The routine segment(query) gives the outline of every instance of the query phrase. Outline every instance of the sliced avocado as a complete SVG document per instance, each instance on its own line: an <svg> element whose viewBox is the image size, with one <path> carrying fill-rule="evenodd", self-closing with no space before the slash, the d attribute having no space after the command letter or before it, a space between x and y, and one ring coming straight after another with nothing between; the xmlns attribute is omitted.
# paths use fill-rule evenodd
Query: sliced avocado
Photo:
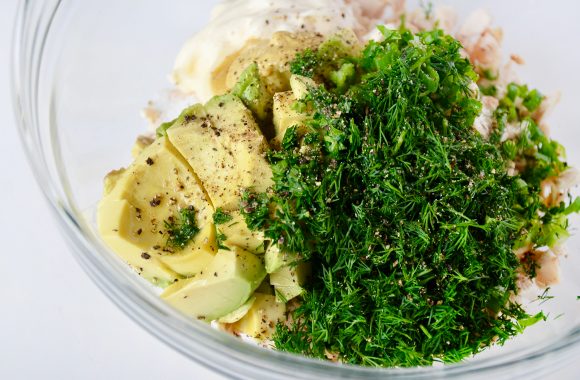
<svg viewBox="0 0 580 380"><path fill-rule="evenodd" d="M296 297L300 296L304 293L304 289L299 286L279 286L275 288L276 302L284 304Z"/></svg>
<svg viewBox="0 0 580 380"><path fill-rule="evenodd" d="M266 271L269 273L272 273L277 271L284 266L294 263L300 259L298 255L292 253L286 252L282 252L277 244L270 244L265 253L264 259Z"/></svg>
<svg viewBox="0 0 580 380"><path fill-rule="evenodd" d="M276 302L276 297L271 295L256 293L255 296L256 299L245 316L238 321L233 326L233 330L237 332L242 333L254 338L262 340L270 338L275 330L277 324L286 320L286 309L285 304Z"/></svg>
<svg viewBox="0 0 580 380"><path fill-rule="evenodd" d="M198 103L190 106L183 110L180 115L176 118L170 121L162 123L156 130L157 137L162 137L167 135L167 130L177 123L182 124L189 121L206 117L205 110L203 105Z"/></svg>
<svg viewBox="0 0 580 380"><path fill-rule="evenodd" d="M275 272L270 274L270 284L274 286L277 300L284 303L300 295L304 292L303 286L306 282L311 273L311 267L309 263L301 263L294 266L284 266Z"/></svg>
<svg viewBox="0 0 580 380"><path fill-rule="evenodd" d="M205 106L210 120L218 133L220 143L227 156L227 165L233 165L234 170L237 174L237 180L234 176L225 179L228 183L228 189L232 189L234 193L239 194L241 190L250 188L257 193L265 192L273 184L271 167L266 159L266 154L269 149L267 141L249 111L237 97L229 94L212 98ZM239 210L239 197L232 208L231 203L229 208L224 206L224 210L230 211ZM218 172L223 167L214 165Z"/></svg>
<svg viewBox="0 0 580 380"><path fill-rule="evenodd" d="M229 94L212 98L204 108L206 116L180 117L172 127L167 130L169 140L185 158L199 177L215 208L222 208L225 212L239 209L239 200L243 189L252 188L258 192L264 192L272 183L272 173L265 156L268 146L251 113L236 96Z"/></svg>
<svg viewBox="0 0 580 380"><path fill-rule="evenodd" d="M302 136L307 132L307 128L305 122L309 119L309 115L301 112L295 109L294 106L296 99L292 91L288 91L286 92L276 93L274 96L273 121L275 133L275 137L270 143L275 147L280 147L282 140L287 129L296 125L298 136Z"/></svg>
<svg viewBox="0 0 580 380"><path fill-rule="evenodd" d="M157 284L164 283L171 283L181 276L163 263L162 256L166 253L161 251L166 244L167 238L164 222L178 214L180 209L191 206L196 210L196 225L201 228L211 221L213 209L196 175L164 136L146 147L135 161L119 175L112 188L100 202L97 213L97 220L100 233L106 244L145 278Z"/></svg>
<svg viewBox="0 0 580 380"><path fill-rule="evenodd" d="M234 323L238 321L246 315L256 300L256 296L252 296L241 306L237 309L218 319L218 322L223 323Z"/></svg>
<svg viewBox="0 0 580 380"><path fill-rule="evenodd" d="M163 137L167 135L167 129L168 129L174 124L177 119L172 120L161 124L156 128L156 136L159 137Z"/></svg>
<svg viewBox="0 0 580 380"><path fill-rule="evenodd" d="M251 110L254 115L259 122L263 122L270 118L272 107L272 94L269 93L259 73L258 65L254 62L247 67L242 73L238 81L231 92L239 98L247 108Z"/></svg>
<svg viewBox="0 0 580 380"><path fill-rule="evenodd" d="M181 277L162 262L159 254L139 243L134 241L140 226L136 231L133 226L137 214L134 207L125 199L110 199L105 198L100 203L98 207L98 225L101 236L107 245L118 255L133 268L144 278L153 284L159 286L164 287L174 282Z"/></svg>
<svg viewBox="0 0 580 380"><path fill-rule="evenodd" d="M221 317L235 310L248 301L254 291L260 284L265 277L266 273L261 259L253 254L240 248L236 248L230 251L219 250L211 264L200 274L192 278L181 280L165 289L161 296L170 304L185 314L192 317L207 321L211 321Z"/></svg>
<svg viewBox="0 0 580 380"><path fill-rule="evenodd" d="M216 230L213 223L207 223L198 233L190 243L181 251L173 253L161 252L160 260L168 267L177 273L186 277L191 277L196 275L203 271L212 261L218 251L216 237Z"/></svg>
<svg viewBox="0 0 580 380"><path fill-rule="evenodd" d="M290 78L290 85L295 99L299 100L304 99L309 92L310 88L317 87L316 83L313 79L299 75L293 74Z"/></svg>
<svg viewBox="0 0 580 380"><path fill-rule="evenodd" d="M229 221L217 226L219 233L223 235L224 239L222 242L225 246L230 247L238 246L253 253L259 254L264 253L264 235L262 231L252 231L248 228L243 216L241 215L239 211L232 211L227 214L232 218Z"/></svg>

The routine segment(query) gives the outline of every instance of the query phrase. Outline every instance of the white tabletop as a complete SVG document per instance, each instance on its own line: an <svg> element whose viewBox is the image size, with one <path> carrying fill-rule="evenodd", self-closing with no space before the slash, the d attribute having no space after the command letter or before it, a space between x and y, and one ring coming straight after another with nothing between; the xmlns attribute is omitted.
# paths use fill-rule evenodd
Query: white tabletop
<svg viewBox="0 0 580 380"><path fill-rule="evenodd" d="M8 85L8 58L16 0L0 0L0 114L2 137L0 141L0 154L3 170L0 186L0 199L4 200L4 206L0 212L0 233L2 244L0 271L0 379L151 379L155 378L220 379L223 378L192 362L163 344L136 325L109 301L89 279L75 261L64 241L33 178L21 148L15 127Z"/></svg>
<svg viewBox="0 0 580 380"><path fill-rule="evenodd" d="M88 278L75 261L56 226L25 160L15 128L8 85L8 59L11 31L17 0L1 0L0 6L0 118L2 137L0 141L0 161L3 173L0 182L0 233L2 244L0 271L0 368L0 379L126 379L181 378L210 380L222 378L170 349L136 325L107 299ZM580 367L576 364L564 371L554 371L554 379L576 379Z"/></svg>

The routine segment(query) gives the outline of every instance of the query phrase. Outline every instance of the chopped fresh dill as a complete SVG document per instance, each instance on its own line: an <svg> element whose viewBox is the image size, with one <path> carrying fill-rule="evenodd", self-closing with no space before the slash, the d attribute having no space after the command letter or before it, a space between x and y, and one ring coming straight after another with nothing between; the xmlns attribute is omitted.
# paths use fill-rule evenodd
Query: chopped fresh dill
<svg viewBox="0 0 580 380"><path fill-rule="evenodd" d="M222 232L218 229L218 232L216 238L218 249L229 250L231 249L225 245L224 246L224 241L227 240L227 236Z"/></svg>
<svg viewBox="0 0 580 380"><path fill-rule="evenodd" d="M290 127L282 141L282 150L269 153L275 185L269 194L245 191L240 207L249 228L263 230L266 237L311 262L313 274L290 325L279 323L273 340L278 349L320 358L336 354L342 362L373 366L424 366L436 361L453 363L478 352L496 341L500 344L532 324L545 319L543 312L530 317L510 296L518 291L516 280L522 264L513 252L514 242L520 238L540 246L565 236L566 210L576 213L580 200L550 208L540 204L539 183L548 176L560 173L567 165L560 160L563 147L543 135L531 116L542 100L541 94L524 86L513 86L497 111L498 134L505 122L529 119L523 138L503 141L497 133L487 141L471 127L482 108L471 85L479 79L470 63L462 56L460 43L440 30L416 33L380 28L384 41L370 41L357 57L337 57L322 86L310 89L305 109L314 110L308 122L310 132L303 137ZM290 69L294 73L315 78L329 62L310 50L298 54ZM528 157L532 163L521 175L508 175L505 163L518 157ZM533 276L532 264L526 274Z"/></svg>
<svg viewBox="0 0 580 380"><path fill-rule="evenodd" d="M534 300L531 302L540 301L539 304L541 305L550 300L554 298L554 296L551 296L548 294L550 290L550 287L547 287L542 293L541 295L540 295Z"/></svg>
<svg viewBox="0 0 580 380"><path fill-rule="evenodd" d="M266 194L259 193L255 193L251 191L246 191L242 194L241 207L241 213L244 217L247 225L250 229L255 230L261 229L265 224L269 213L269 209L268 205L269 201Z"/></svg>
<svg viewBox="0 0 580 380"><path fill-rule="evenodd" d="M518 324L522 332L525 328L532 326L540 321L547 321L547 316L542 312L537 313L537 314L518 320Z"/></svg>
<svg viewBox="0 0 580 380"><path fill-rule="evenodd" d="M214 224L219 225L224 224L232 220L233 218L231 215L224 211L220 208L217 208L214 213L213 216L213 220Z"/></svg>
<svg viewBox="0 0 580 380"><path fill-rule="evenodd" d="M547 204L541 196L540 188L543 181L550 178L555 178L565 171L568 167L567 163L561 159L566 155L562 145L546 136L534 118L533 113L538 107L543 97L536 89L529 90L527 86L510 83L507 87L507 92L496 111L497 127L489 140L498 143L505 159L519 162L523 167L518 177L515 203L512 207L516 213L516 221L521 232L516 240L514 249L530 246L547 246L552 247L569 236L568 227L568 214L580 212L580 197L570 201L569 206L562 202L555 204ZM509 123L520 123L521 131L517 139L501 141L501 137ZM522 264L534 277L536 268L535 264L529 256L525 256Z"/></svg>
<svg viewBox="0 0 580 380"><path fill-rule="evenodd" d="M310 49L307 49L302 52L296 55L295 59L291 63L290 69L291 73L300 75L311 78L315 75L315 69L318 65L318 59L317 54Z"/></svg>
<svg viewBox="0 0 580 380"><path fill-rule="evenodd" d="M221 209L221 208L217 208L213 215L213 223L217 226L230 222L233 218L231 215ZM227 239L227 237L218 227L217 232L216 240L219 249L230 250L224 243Z"/></svg>
<svg viewBox="0 0 580 380"><path fill-rule="evenodd" d="M195 221L196 212L192 205L180 210L177 218L175 217L171 217L167 220L163 222L168 236L166 245L171 248L182 249L186 247L188 243L192 240L199 231Z"/></svg>

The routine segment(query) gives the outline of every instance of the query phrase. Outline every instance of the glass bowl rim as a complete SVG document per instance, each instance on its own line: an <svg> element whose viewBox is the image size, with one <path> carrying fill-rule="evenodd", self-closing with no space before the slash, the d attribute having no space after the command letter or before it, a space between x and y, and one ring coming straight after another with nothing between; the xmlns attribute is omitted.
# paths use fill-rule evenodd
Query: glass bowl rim
<svg viewBox="0 0 580 380"><path fill-rule="evenodd" d="M444 377L484 376L504 370L517 368L524 372L538 375L537 363L549 358L551 363L569 361L580 348L580 326L576 327L559 339L550 341L539 348L526 351L525 355L509 353L500 359L496 357L442 366L405 368L376 368L342 365L260 348L212 329L197 321L191 321L164 303L161 299L149 292L144 291L135 275L126 271L119 262L112 259L105 248L85 232L83 218L57 177L52 177L50 169L53 157L47 157L37 130L42 129L38 106L40 100L39 87L42 69L45 64L46 42L52 31L55 17L69 2L65 0L52 0L46 1L31 0L20 2L14 27L11 57L11 90L17 125L28 162L47 202L78 262L93 281L121 310L146 330L177 351L219 373L233 377L250 378L265 373L285 378L297 377L296 368L300 367L309 378L397 378L402 379ZM221 360L220 356L227 356L231 361L230 365ZM55 128L52 120L48 122L49 128Z"/></svg>

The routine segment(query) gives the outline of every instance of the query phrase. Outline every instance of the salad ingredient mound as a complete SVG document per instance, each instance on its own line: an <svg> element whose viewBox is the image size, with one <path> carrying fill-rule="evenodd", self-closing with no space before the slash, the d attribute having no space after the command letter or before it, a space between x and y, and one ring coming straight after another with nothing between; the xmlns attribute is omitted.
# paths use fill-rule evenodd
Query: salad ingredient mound
<svg viewBox="0 0 580 380"><path fill-rule="evenodd" d="M495 341L502 342L519 332L530 319L512 296L518 292L517 280L520 270L531 275L532 267L522 267L512 248L528 240L557 241L566 230L565 215L572 210L562 205L546 211L537 192L541 180L564 170L566 165L559 161L560 146L546 138L531 119L523 138L501 142L501 126L487 140L472 128L482 108L473 82L478 79L469 61L460 54L461 44L439 30L414 34L404 29L398 31L382 29L384 39L380 42L370 41L358 56L346 56L321 50L301 53L292 64L293 73L312 77L323 85L310 87L308 94L294 105L310 115L301 129L293 125L286 131L279 151L269 154L275 184L268 195L247 192L242 209L250 225L259 228L284 251L295 252L312 265L312 278L290 324L279 324L274 339L277 348L323 358L334 352L346 363L385 366L410 366L430 364L434 360L453 362L473 354ZM506 169L507 161L523 154L531 156L522 175L509 176ZM539 107L538 94L519 87L515 90L529 112ZM536 207L553 216L537 218ZM544 227L524 234L537 223ZM509 114L510 97L504 103ZM274 212L262 212L270 206Z"/></svg>
<svg viewBox="0 0 580 380"><path fill-rule="evenodd" d="M111 172L105 179L105 189L97 214L99 231L107 245L149 282L162 289L161 298L184 314L277 349L350 364L403 367L456 362L522 332L527 327L546 318L542 312L530 316L524 308L520 293L533 286L544 288L559 281L558 258L568 234L568 215L580 211L580 198L572 199L569 189L578 181L578 173L567 165L563 146L549 138L543 119L549 100L538 91L512 80L498 64L493 31L463 30L459 40L432 25L433 21L415 14L408 23L378 27L377 31L342 29L324 34L309 24L301 32L278 31L273 19L263 13L268 36L250 39L245 44L229 35L210 66L197 65L198 56L184 49L177 63L181 89L199 85L204 102L186 107L177 118L157 125L156 136L139 137L133 149L134 161L129 167ZM362 32L375 36L366 43L359 41ZM343 22L354 23L355 17L346 11Z"/></svg>

